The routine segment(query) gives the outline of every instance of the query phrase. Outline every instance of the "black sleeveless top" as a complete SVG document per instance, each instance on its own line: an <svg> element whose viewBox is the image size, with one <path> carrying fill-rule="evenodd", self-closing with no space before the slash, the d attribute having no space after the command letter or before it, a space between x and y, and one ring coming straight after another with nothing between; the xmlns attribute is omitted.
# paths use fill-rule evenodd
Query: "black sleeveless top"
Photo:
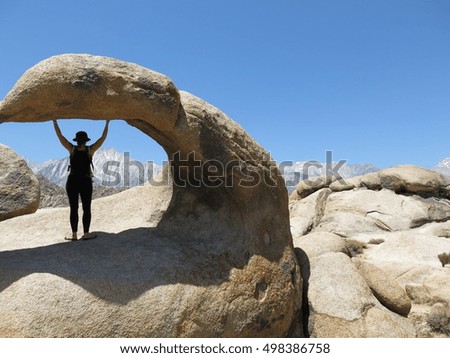
<svg viewBox="0 0 450 358"><path fill-rule="evenodd" d="M77 146L74 146L72 153L70 157L70 174L68 174L72 176L87 177L92 177L92 173L91 169L92 159L90 152L90 147L86 147L86 150L83 151L79 150Z"/></svg>

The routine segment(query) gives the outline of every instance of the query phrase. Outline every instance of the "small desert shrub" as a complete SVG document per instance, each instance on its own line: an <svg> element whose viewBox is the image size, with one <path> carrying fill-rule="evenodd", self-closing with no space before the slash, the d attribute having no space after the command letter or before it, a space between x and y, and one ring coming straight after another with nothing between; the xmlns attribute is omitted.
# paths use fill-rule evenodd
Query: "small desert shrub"
<svg viewBox="0 0 450 358"><path fill-rule="evenodd" d="M448 335L450 335L450 307L446 304L440 303L433 306L431 310L426 319L428 324L432 329L434 331Z"/></svg>
<svg viewBox="0 0 450 358"><path fill-rule="evenodd" d="M378 245L384 242L385 240L381 238L376 238L372 239L367 243L371 244Z"/></svg>
<svg viewBox="0 0 450 358"><path fill-rule="evenodd" d="M346 240L346 245L347 249L350 253L351 256L355 256L363 253L363 250L367 248L367 247L366 243L351 239L350 240Z"/></svg>
<svg viewBox="0 0 450 358"><path fill-rule="evenodd" d="M438 255L438 258L441 263L443 267L447 264L450 264L450 253L442 253Z"/></svg>

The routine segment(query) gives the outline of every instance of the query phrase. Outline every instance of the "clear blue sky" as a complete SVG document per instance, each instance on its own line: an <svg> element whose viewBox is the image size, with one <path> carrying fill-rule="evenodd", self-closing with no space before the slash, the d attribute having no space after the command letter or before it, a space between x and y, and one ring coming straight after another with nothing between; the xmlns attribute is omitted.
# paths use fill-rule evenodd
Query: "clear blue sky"
<svg viewBox="0 0 450 358"><path fill-rule="evenodd" d="M218 107L239 123L278 160L325 160L325 150L332 150L335 160L346 159L351 163L372 163L380 167L409 163L430 168L450 153L450 0L283 0L269 1L230 0L224 1L202 0L130 0L126 1L2 0L0 4L0 98L4 97L24 71L41 60L61 53L85 53L108 56L139 64L169 76L179 88L191 92ZM57 141L50 123L36 124L8 124L0 124L0 142L10 146L25 157L37 161L63 157L67 154ZM120 122L112 122L106 146L128 152L136 159L161 161L165 158L162 149L137 130ZM71 137L78 129L84 129L94 138L101 134L103 123L90 121L62 121L63 133Z"/></svg>

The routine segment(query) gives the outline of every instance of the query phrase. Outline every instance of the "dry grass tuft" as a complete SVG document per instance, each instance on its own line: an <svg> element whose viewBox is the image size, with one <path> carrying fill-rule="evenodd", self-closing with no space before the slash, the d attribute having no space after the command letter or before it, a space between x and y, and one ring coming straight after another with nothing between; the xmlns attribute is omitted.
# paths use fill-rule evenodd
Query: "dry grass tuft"
<svg viewBox="0 0 450 358"><path fill-rule="evenodd" d="M430 312L426 318L426 321L433 331L447 335L450 335L450 308L448 304L438 303L432 307Z"/></svg>
<svg viewBox="0 0 450 358"><path fill-rule="evenodd" d="M362 254L365 248L366 249L367 248L367 244L363 242L352 239L348 239L350 240L346 240L346 245L347 249L352 257L355 256Z"/></svg>

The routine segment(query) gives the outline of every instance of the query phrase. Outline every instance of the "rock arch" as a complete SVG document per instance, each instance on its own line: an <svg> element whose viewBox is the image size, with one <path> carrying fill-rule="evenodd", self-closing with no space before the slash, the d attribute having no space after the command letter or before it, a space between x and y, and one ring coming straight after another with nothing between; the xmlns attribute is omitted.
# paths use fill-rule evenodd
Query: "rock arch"
<svg viewBox="0 0 450 358"><path fill-rule="evenodd" d="M61 118L121 119L144 132L158 142L168 155L174 181L172 199L157 229L157 235L176 241L180 245L191 245L196 255L209 255L213 253L223 261L214 276L220 278L207 295L200 289L202 278L190 279L191 296L202 297L203 304L195 308L195 315L189 307L179 316L169 318L174 321L156 331L142 327L142 335L177 336L286 336L301 305L300 275L293 251L289 222L287 191L283 179L266 151L253 140L240 126L215 107L184 91L179 91L168 77L137 65L110 58L80 54L68 54L53 57L38 63L24 74L0 104L0 122L41 122ZM93 334L97 336L111 335L107 330ZM167 317L171 310L168 306Z"/></svg>

